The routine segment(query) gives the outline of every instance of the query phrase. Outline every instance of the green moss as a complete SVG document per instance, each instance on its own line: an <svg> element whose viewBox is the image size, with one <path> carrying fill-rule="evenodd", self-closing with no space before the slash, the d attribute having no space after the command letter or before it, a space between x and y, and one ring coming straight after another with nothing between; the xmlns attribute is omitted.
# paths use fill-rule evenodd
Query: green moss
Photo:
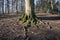
<svg viewBox="0 0 60 40"><path fill-rule="evenodd" d="M35 15L31 15L27 16L26 14L23 14L22 17L19 18L19 21L21 21L26 24L26 25L31 24L31 25L37 22L38 20L38 19Z"/></svg>

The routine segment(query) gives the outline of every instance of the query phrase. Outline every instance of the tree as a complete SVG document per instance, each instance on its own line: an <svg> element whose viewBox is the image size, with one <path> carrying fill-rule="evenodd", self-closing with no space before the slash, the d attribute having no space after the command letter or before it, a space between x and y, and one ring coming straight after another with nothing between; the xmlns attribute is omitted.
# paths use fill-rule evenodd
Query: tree
<svg viewBox="0 0 60 40"><path fill-rule="evenodd" d="M4 0L2 0L2 12L4 15Z"/></svg>
<svg viewBox="0 0 60 40"><path fill-rule="evenodd" d="M8 15L10 10L9 7L9 0L7 0L7 5Z"/></svg>
<svg viewBox="0 0 60 40"><path fill-rule="evenodd" d="M49 0L49 9L50 13L51 13L55 12L53 10L55 2L55 0Z"/></svg>
<svg viewBox="0 0 60 40"><path fill-rule="evenodd" d="M39 11L40 13L40 11L43 12L47 12L48 10L48 0L37 0L36 5L37 3L36 7L38 12Z"/></svg>
<svg viewBox="0 0 60 40"><path fill-rule="evenodd" d="M2 0L0 0L0 13L2 13Z"/></svg>
<svg viewBox="0 0 60 40"><path fill-rule="evenodd" d="M17 7L16 3L17 5L16 0L12 0L12 13L16 11L15 10L18 8L15 7ZM17 13L18 12L16 12L16 13Z"/></svg>
<svg viewBox="0 0 60 40"><path fill-rule="evenodd" d="M24 13L24 11L25 9L24 10L25 4L24 6L25 1L23 0L21 0L21 12Z"/></svg>
<svg viewBox="0 0 60 40"><path fill-rule="evenodd" d="M25 33L25 39L23 40L29 40L29 37L27 33L28 33L29 25L34 25L32 24L37 23L38 19L35 14L34 10L35 10L34 0L25 0L25 12L21 18L18 20L20 20L25 23L24 29Z"/></svg>
<svg viewBox="0 0 60 40"><path fill-rule="evenodd" d="M16 0L16 12L18 15L18 0Z"/></svg>
<svg viewBox="0 0 60 40"><path fill-rule="evenodd" d="M18 19L22 21L25 23L26 23L26 25L30 24L35 23L39 20L38 19L35 14L34 9L35 9L34 6L35 8L34 1L35 0L25 0L25 12L21 18Z"/></svg>
<svg viewBox="0 0 60 40"><path fill-rule="evenodd" d="M51 2L51 9L53 9L53 0L49 1Z"/></svg>
<svg viewBox="0 0 60 40"><path fill-rule="evenodd" d="M13 12L13 3L14 5L13 1L15 0L12 0L12 14Z"/></svg>

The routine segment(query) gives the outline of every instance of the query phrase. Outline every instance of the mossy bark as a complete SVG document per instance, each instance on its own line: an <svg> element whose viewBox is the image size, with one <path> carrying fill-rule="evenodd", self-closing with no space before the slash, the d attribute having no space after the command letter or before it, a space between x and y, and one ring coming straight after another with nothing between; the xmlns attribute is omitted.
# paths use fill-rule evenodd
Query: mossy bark
<svg viewBox="0 0 60 40"><path fill-rule="evenodd" d="M23 14L21 18L18 19L24 23L26 23L26 25L35 23L39 20L38 19L34 14L34 16L30 15L28 16L25 14Z"/></svg>

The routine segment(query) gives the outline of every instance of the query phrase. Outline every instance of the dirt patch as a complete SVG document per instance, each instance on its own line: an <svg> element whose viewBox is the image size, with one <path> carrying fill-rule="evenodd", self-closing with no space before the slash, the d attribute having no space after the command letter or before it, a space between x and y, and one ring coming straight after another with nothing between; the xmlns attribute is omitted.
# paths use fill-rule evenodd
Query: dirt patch
<svg viewBox="0 0 60 40"><path fill-rule="evenodd" d="M60 31L60 20L54 20L56 21L52 20L46 20L48 21L44 20L43 21L47 23L43 24L40 25L38 23L36 26L32 27L29 28L28 37L29 35L29 40L60 40L60 33L59 35ZM23 27L20 23L20 22L16 20L17 18L18 17L14 17L10 18L6 18L0 19L0 40L24 40L25 34L24 36L24 31ZM39 28L37 28L38 25ZM49 24L49 25L48 26L48 24Z"/></svg>

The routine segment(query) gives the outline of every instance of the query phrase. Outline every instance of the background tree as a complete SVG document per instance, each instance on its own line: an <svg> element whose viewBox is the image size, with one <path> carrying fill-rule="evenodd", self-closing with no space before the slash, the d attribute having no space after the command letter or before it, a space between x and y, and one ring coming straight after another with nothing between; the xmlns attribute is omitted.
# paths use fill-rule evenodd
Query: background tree
<svg viewBox="0 0 60 40"><path fill-rule="evenodd" d="M2 0L0 0L0 13L2 13Z"/></svg>
<svg viewBox="0 0 60 40"><path fill-rule="evenodd" d="M9 4L9 0L7 0L7 13L9 14L10 9Z"/></svg>
<svg viewBox="0 0 60 40"><path fill-rule="evenodd" d="M4 0L2 0L2 12L4 15Z"/></svg>
<svg viewBox="0 0 60 40"><path fill-rule="evenodd" d="M24 13L25 9L25 1L23 0L21 0L21 13Z"/></svg>
<svg viewBox="0 0 60 40"><path fill-rule="evenodd" d="M16 12L18 15L18 0L16 0Z"/></svg>
<svg viewBox="0 0 60 40"><path fill-rule="evenodd" d="M37 6L36 4L37 11L42 12L47 12L48 8L48 0L39 0L36 2Z"/></svg>
<svg viewBox="0 0 60 40"><path fill-rule="evenodd" d="M13 14L13 7L14 3L13 2L15 0L12 0L12 12Z"/></svg>

